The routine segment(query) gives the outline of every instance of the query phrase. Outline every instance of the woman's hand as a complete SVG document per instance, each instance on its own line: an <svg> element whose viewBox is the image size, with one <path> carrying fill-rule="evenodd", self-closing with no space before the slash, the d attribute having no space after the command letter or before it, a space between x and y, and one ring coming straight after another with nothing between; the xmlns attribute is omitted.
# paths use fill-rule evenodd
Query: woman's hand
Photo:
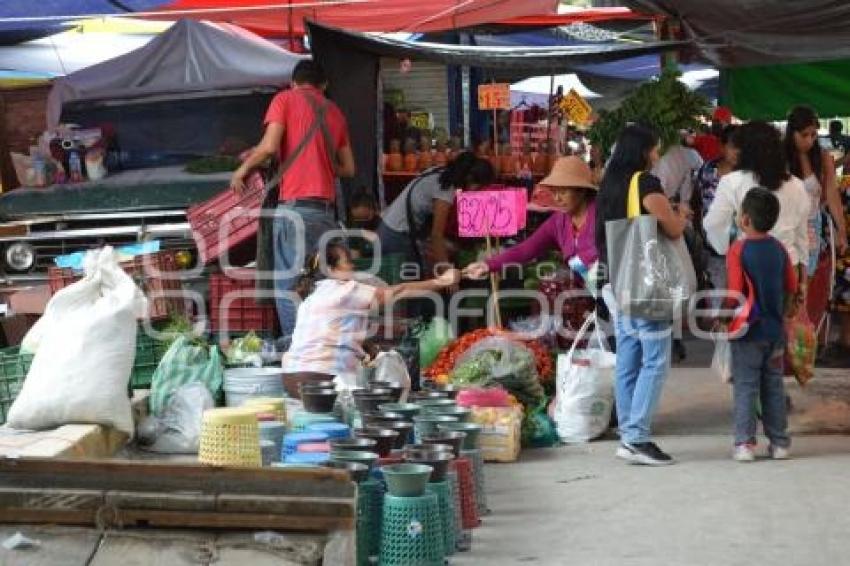
<svg viewBox="0 0 850 566"><path fill-rule="evenodd" d="M461 279L461 271L455 268L446 269L446 270L434 280L442 287L452 287L458 285Z"/></svg>
<svg viewBox="0 0 850 566"><path fill-rule="evenodd" d="M245 179L247 175L241 166L232 175L230 182L230 188L238 195L243 194L246 190Z"/></svg>
<svg viewBox="0 0 850 566"><path fill-rule="evenodd" d="M467 277L471 279L477 279L479 280L485 278L489 274L490 270L488 265L484 262L476 262L469 265L463 270L463 274Z"/></svg>

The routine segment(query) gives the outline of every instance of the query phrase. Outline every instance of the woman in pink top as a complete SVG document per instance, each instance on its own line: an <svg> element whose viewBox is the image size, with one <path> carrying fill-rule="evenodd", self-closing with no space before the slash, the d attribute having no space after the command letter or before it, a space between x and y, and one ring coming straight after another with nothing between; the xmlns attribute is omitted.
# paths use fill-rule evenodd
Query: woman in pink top
<svg viewBox="0 0 850 566"><path fill-rule="evenodd" d="M523 264L539 258L555 248L562 253L566 265L584 280L590 267L596 262L598 255L595 243L596 192L591 169L581 158L574 156L558 158L549 176L540 183L549 187L560 210L556 212L535 232L523 242L481 262L473 263L466 268L465 274L472 278L482 278L491 272L496 272L510 264Z"/></svg>

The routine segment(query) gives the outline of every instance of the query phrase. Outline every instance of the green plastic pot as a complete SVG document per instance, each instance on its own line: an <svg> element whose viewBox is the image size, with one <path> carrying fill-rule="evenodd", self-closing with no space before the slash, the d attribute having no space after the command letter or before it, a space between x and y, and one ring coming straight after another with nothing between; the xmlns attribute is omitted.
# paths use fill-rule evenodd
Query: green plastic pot
<svg viewBox="0 0 850 566"><path fill-rule="evenodd" d="M414 428L417 438L420 439L425 436L438 432L438 425L443 424L457 422L457 418L449 415L425 414L414 417Z"/></svg>
<svg viewBox="0 0 850 566"><path fill-rule="evenodd" d="M356 451L350 450L346 451L340 450L342 451L335 451L330 453L330 460L341 462L356 462L366 465L371 470L379 458L378 454L374 452L364 451Z"/></svg>
<svg viewBox="0 0 850 566"><path fill-rule="evenodd" d="M473 450L479 448L479 440L481 432L483 429L482 425L476 423L462 422L458 422L456 423L447 423L438 425L438 430L443 431L456 431L463 432L467 435L464 439L463 448L465 450Z"/></svg>
<svg viewBox="0 0 850 566"><path fill-rule="evenodd" d="M440 409L444 409L457 406L455 400L444 398L438 399L429 399L418 401L416 402L422 407L422 413L432 413Z"/></svg>
<svg viewBox="0 0 850 566"><path fill-rule="evenodd" d="M398 497L417 497L422 496L432 473L432 467L421 464L404 463L386 466L381 468L390 495Z"/></svg>
<svg viewBox="0 0 850 566"><path fill-rule="evenodd" d="M432 407L431 414L452 416L458 419L459 422L468 422L471 417L472 412L471 409L465 407L451 406L439 407Z"/></svg>
<svg viewBox="0 0 850 566"><path fill-rule="evenodd" d="M412 403L385 403L378 406L379 412L386 413L397 413L402 414L410 420L421 412L422 408L420 405Z"/></svg>

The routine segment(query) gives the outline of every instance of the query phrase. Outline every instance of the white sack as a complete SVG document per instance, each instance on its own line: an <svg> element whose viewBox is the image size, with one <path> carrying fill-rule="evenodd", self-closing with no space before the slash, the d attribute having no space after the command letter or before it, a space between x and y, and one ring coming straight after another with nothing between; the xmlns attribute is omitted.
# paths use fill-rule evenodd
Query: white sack
<svg viewBox="0 0 850 566"><path fill-rule="evenodd" d="M42 317L24 338L21 349L36 353L20 394L9 411L8 426L20 429L48 429L71 423L95 423L113 427L132 436L134 427L127 389L135 354L137 319L146 309L146 300L131 278L122 270L111 247L88 252L85 261L85 275L83 279L56 293L49 302Z"/></svg>

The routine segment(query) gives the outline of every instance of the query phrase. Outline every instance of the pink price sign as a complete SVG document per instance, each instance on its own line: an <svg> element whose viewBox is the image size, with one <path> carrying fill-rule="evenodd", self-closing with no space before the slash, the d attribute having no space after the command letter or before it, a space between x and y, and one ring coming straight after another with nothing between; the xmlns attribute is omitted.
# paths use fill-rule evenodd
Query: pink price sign
<svg viewBox="0 0 850 566"><path fill-rule="evenodd" d="M516 234L526 226L527 214L527 193L525 189L512 189L459 192L457 196L457 203L459 236L464 237L511 236Z"/></svg>

